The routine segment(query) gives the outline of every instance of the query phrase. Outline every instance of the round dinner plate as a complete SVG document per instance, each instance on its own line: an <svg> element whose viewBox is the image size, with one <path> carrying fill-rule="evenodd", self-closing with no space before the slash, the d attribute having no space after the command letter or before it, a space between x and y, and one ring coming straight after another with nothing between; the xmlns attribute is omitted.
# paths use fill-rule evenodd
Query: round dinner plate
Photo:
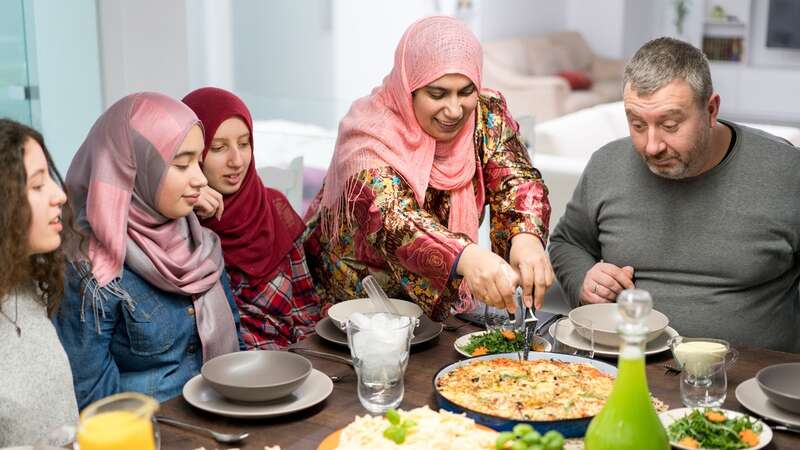
<svg viewBox="0 0 800 450"><path fill-rule="evenodd" d="M427 342L439 336L443 329L443 323L435 322L423 315L419 319L419 325L414 331L414 336L411 342L411 346ZM347 334L336 326L327 316L317 323L315 329L318 335L325 340L340 345L347 346Z"/></svg>
<svg viewBox="0 0 800 450"><path fill-rule="evenodd" d="M483 331L478 331L470 333L463 335L456 339L454 343L454 347L457 352L462 355L468 357L473 356L461 349L468 344L471 337L474 336L480 336L489 332L485 330ZM552 350L552 344L540 336L534 336L534 343L539 343L544 344L544 352L548 352Z"/></svg>
<svg viewBox="0 0 800 450"><path fill-rule="evenodd" d="M558 332L558 336L555 336L556 323L553 323L548 330L549 335L560 342L576 349L586 351L590 351L591 347L588 341L578 334L569 318L564 318L559 321L560 324ZM660 353L670 349L668 343L672 337L678 336L677 331L667 325L662 334L648 343L645 348L645 355L650 355ZM619 348L612 347L595 343L595 354L607 356L619 356Z"/></svg>
<svg viewBox="0 0 800 450"><path fill-rule="evenodd" d="M183 396L187 402L198 409L228 417L241 418L264 418L285 415L305 409L323 401L332 393L333 384L329 376L313 368L312 372L304 383L288 397L267 402L251 403L242 403L230 401L217 392L203 379L202 375L197 375L185 384L183 390Z"/></svg>
<svg viewBox="0 0 800 450"><path fill-rule="evenodd" d="M694 408L679 408L666 411L659 414L659 418L666 429L674 422L682 418L691 412ZM759 436L759 442L756 446L747 448L747 450L757 450L766 446L773 439L773 433L769 426L756 418L752 418L757 420L762 426L762 430ZM724 409L718 409L724 413L727 418L734 418L747 415L738 412ZM674 442L669 442L673 447L684 450L692 450L691 447L684 446Z"/></svg>
<svg viewBox="0 0 800 450"><path fill-rule="evenodd" d="M759 386L756 378L751 378L738 385L735 391L736 398L742 406L759 416L789 426L800 427L800 415L791 413L776 406L774 403L770 402Z"/></svg>

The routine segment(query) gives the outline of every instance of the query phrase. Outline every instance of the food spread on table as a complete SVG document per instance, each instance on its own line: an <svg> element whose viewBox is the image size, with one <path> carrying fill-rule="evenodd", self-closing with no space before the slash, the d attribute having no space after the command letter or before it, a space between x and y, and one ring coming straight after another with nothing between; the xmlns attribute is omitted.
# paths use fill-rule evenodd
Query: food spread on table
<svg viewBox="0 0 800 450"><path fill-rule="evenodd" d="M468 344L459 348L471 356L479 356L489 354L517 352L523 350L524 346L524 335L511 330L492 330L485 333L470 336ZM535 342L531 344L531 350L536 351L544 351L544 344L539 342Z"/></svg>
<svg viewBox="0 0 800 450"><path fill-rule="evenodd" d="M759 442L759 436L762 430L761 424L746 415L741 415L734 417L728 417L723 411L707 408L705 409L695 409L683 417L669 425L668 430L669 437L672 442L688 448L718 449L723 450L744 449L756 446Z"/></svg>
<svg viewBox="0 0 800 450"><path fill-rule="evenodd" d="M613 382L612 376L586 363L573 363L548 359L521 361L508 358L472 361L445 374L437 380L437 386L443 396L457 405L480 413L519 420L544 421L590 417L599 412L609 395Z"/></svg>

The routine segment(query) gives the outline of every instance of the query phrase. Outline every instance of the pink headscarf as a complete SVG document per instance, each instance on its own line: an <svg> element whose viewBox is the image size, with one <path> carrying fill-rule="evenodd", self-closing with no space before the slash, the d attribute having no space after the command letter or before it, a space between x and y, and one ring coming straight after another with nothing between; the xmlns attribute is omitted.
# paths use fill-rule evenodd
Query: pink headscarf
<svg viewBox="0 0 800 450"><path fill-rule="evenodd" d="M399 173L412 190L419 205L424 206L425 194L429 185L437 189L450 192L451 205L448 226L450 230L463 233L477 242L479 213L484 203L482 172L478 170L478 197L471 184L476 172L476 157L473 139L475 127L475 111L467 120L457 136L447 144L438 142L421 128L416 119L412 104L412 92L447 74L460 74L468 77L479 91L481 87L482 49L474 34L461 22L453 18L436 16L422 19L412 24L405 32L396 49L394 67L381 86L374 89L370 95L356 100L340 124L336 148L323 190L322 204L334 213L331 218L322 217L323 233L335 240L342 214L350 221L349 201L358 194L348 182L354 175L366 169L390 166Z"/></svg>
<svg viewBox="0 0 800 450"><path fill-rule="evenodd" d="M155 286L165 291L193 297L198 330L203 348L204 360L238 350L238 340L232 314L220 281L224 265L219 239L213 232L201 226L195 214L174 220L165 217L155 209L157 196L171 161L191 128L200 123L195 114L183 103L161 94L144 92L130 95L113 104L96 122L72 161L65 182L71 200L76 208L79 226L88 237L88 253L94 278L100 288L114 285L122 274L124 264Z"/></svg>

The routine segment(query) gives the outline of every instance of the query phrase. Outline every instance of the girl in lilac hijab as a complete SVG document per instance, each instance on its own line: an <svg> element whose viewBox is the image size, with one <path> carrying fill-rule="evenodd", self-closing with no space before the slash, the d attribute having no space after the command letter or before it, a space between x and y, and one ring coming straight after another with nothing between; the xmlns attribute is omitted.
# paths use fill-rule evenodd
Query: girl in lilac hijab
<svg viewBox="0 0 800 450"><path fill-rule="evenodd" d="M198 164L203 148L203 130L195 114L179 101L157 93L136 93L119 100L99 118L71 163L66 179L67 192L76 210L81 246L71 249L71 263L66 275L65 296L55 322L72 367L77 399L81 408L95 400L120 391L138 391L163 401L179 394L185 382L198 373L203 362L219 355L239 350L238 315L228 288L220 244L217 235L201 226L192 209L207 182Z"/></svg>

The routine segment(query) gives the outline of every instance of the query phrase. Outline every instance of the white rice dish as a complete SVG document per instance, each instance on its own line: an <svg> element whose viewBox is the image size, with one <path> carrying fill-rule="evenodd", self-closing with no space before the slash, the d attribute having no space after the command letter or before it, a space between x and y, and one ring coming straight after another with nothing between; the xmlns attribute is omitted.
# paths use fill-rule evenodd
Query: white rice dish
<svg viewBox="0 0 800 450"><path fill-rule="evenodd" d="M463 450L485 450L494 449L498 433L491 430L477 428L473 420L464 415L456 414L447 411L436 412L425 406L408 411L398 410L402 420L412 419L418 425L407 430L405 442L397 444L383 436L383 431L391 425L384 416L358 416L351 424L344 428L340 436L338 450L356 450L369 449L373 450L412 449L426 450L451 448Z"/></svg>

